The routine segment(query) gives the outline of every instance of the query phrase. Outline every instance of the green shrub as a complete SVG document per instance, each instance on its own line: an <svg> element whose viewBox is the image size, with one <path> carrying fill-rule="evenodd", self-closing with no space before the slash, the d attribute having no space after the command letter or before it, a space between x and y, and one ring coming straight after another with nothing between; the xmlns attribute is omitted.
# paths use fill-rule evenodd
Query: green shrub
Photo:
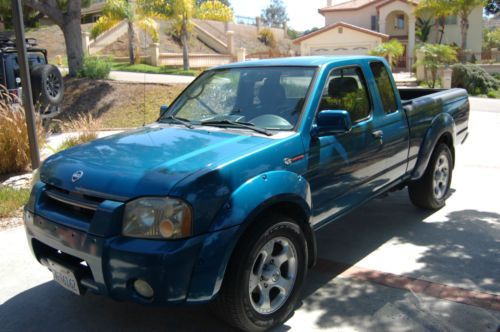
<svg viewBox="0 0 500 332"><path fill-rule="evenodd" d="M21 207L27 203L30 193L30 189L15 189L8 187L0 185L0 218L4 218L11 217L15 216L18 211Z"/></svg>
<svg viewBox="0 0 500 332"><path fill-rule="evenodd" d="M438 79L438 69L444 65L448 65L457 61L457 53L456 49L452 46L443 44L437 44L425 43L420 46L418 50L423 54L423 58L416 62L417 65L422 65L424 68L424 74L426 83L429 87L434 88ZM429 73L431 74L429 78Z"/></svg>
<svg viewBox="0 0 500 332"><path fill-rule="evenodd" d="M397 62L398 58L404 54L404 48L403 44L396 39L393 39L389 41L381 44L369 51L370 55L386 57L386 58L391 59L391 67L395 67Z"/></svg>
<svg viewBox="0 0 500 332"><path fill-rule="evenodd" d="M258 40L267 46L271 48L275 48L276 46L276 40L272 31L270 28L263 28L259 31L258 36Z"/></svg>
<svg viewBox="0 0 500 332"><path fill-rule="evenodd" d="M92 57L86 57L82 66L78 73L78 77L84 77L92 79L104 79L108 78L112 67L112 62L108 58Z"/></svg>
<svg viewBox="0 0 500 332"><path fill-rule="evenodd" d="M499 90L500 86L500 81L489 74L479 66L470 64L456 64L450 67L453 69L452 83L452 87L464 88L470 93L475 95L480 94L487 94L491 91Z"/></svg>

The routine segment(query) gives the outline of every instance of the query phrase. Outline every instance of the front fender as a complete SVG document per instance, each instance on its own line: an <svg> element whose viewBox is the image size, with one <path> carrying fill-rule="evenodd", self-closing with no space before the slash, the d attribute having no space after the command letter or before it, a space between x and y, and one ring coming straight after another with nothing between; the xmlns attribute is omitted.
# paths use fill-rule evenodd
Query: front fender
<svg viewBox="0 0 500 332"><path fill-rule="evenodd" d="M441 137L446 134L450 134L454 144L456 136L455 122L452 116L447 113L439 113L432 121L430 126L425 135L422 143L420 149L417 161L411 177L412 180L419 180L424 174L436 145Z"/></svg>
<svg viewBox="0 0 500 332"><path fill-rule="evenodd" d="M199 255L198 261L192 275L187 302L205 302L213 298L218 292L222 283L226 267L239 240L255 215L272 204L282 202L291 202L301 205L309 214L311 207L311 196L309 184L301 175L287 171L271 171L259 175L247 181L234 191L217 215L209 230L210 234L205 241Z"/></svg>

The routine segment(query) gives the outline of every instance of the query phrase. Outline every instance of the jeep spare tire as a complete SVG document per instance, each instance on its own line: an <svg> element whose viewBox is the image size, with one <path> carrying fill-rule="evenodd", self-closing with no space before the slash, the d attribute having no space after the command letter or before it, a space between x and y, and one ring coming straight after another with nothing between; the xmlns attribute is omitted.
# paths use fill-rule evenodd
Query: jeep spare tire
<svg viewBox="0 0 500 332"><path fill-rule="evenodd" d="M64 94L64 84L62 76L58 68L53 65L36 65L31 71L31 76L34 104L39 103L44 106L54 105L58 105L62 102Z"/></svg>

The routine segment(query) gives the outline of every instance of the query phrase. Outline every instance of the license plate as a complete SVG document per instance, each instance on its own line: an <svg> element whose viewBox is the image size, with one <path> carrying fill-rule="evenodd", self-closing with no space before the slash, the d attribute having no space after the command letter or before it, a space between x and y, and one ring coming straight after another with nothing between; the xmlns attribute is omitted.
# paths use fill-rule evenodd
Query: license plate
<svg viewBox="0 0 500 332"><path fill-rule="evenodd" d="M80 289L78 281L73 271L59 264L49 260L49 267L53 274L53 277L55 281L68 290L80 296Z"/></svg>

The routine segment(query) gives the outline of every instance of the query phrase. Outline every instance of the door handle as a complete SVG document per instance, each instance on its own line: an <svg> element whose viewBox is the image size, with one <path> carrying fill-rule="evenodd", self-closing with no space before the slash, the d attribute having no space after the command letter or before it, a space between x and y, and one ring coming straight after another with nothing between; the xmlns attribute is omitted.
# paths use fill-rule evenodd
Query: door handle
<svg viewBox="0 0 500 332"><path fill-rule="evenodd" d="M378 130L373 132L372 133L373 138L379 141L381 145L382 143L383 145L383 134L384 134L382 130Z"/></svg>

